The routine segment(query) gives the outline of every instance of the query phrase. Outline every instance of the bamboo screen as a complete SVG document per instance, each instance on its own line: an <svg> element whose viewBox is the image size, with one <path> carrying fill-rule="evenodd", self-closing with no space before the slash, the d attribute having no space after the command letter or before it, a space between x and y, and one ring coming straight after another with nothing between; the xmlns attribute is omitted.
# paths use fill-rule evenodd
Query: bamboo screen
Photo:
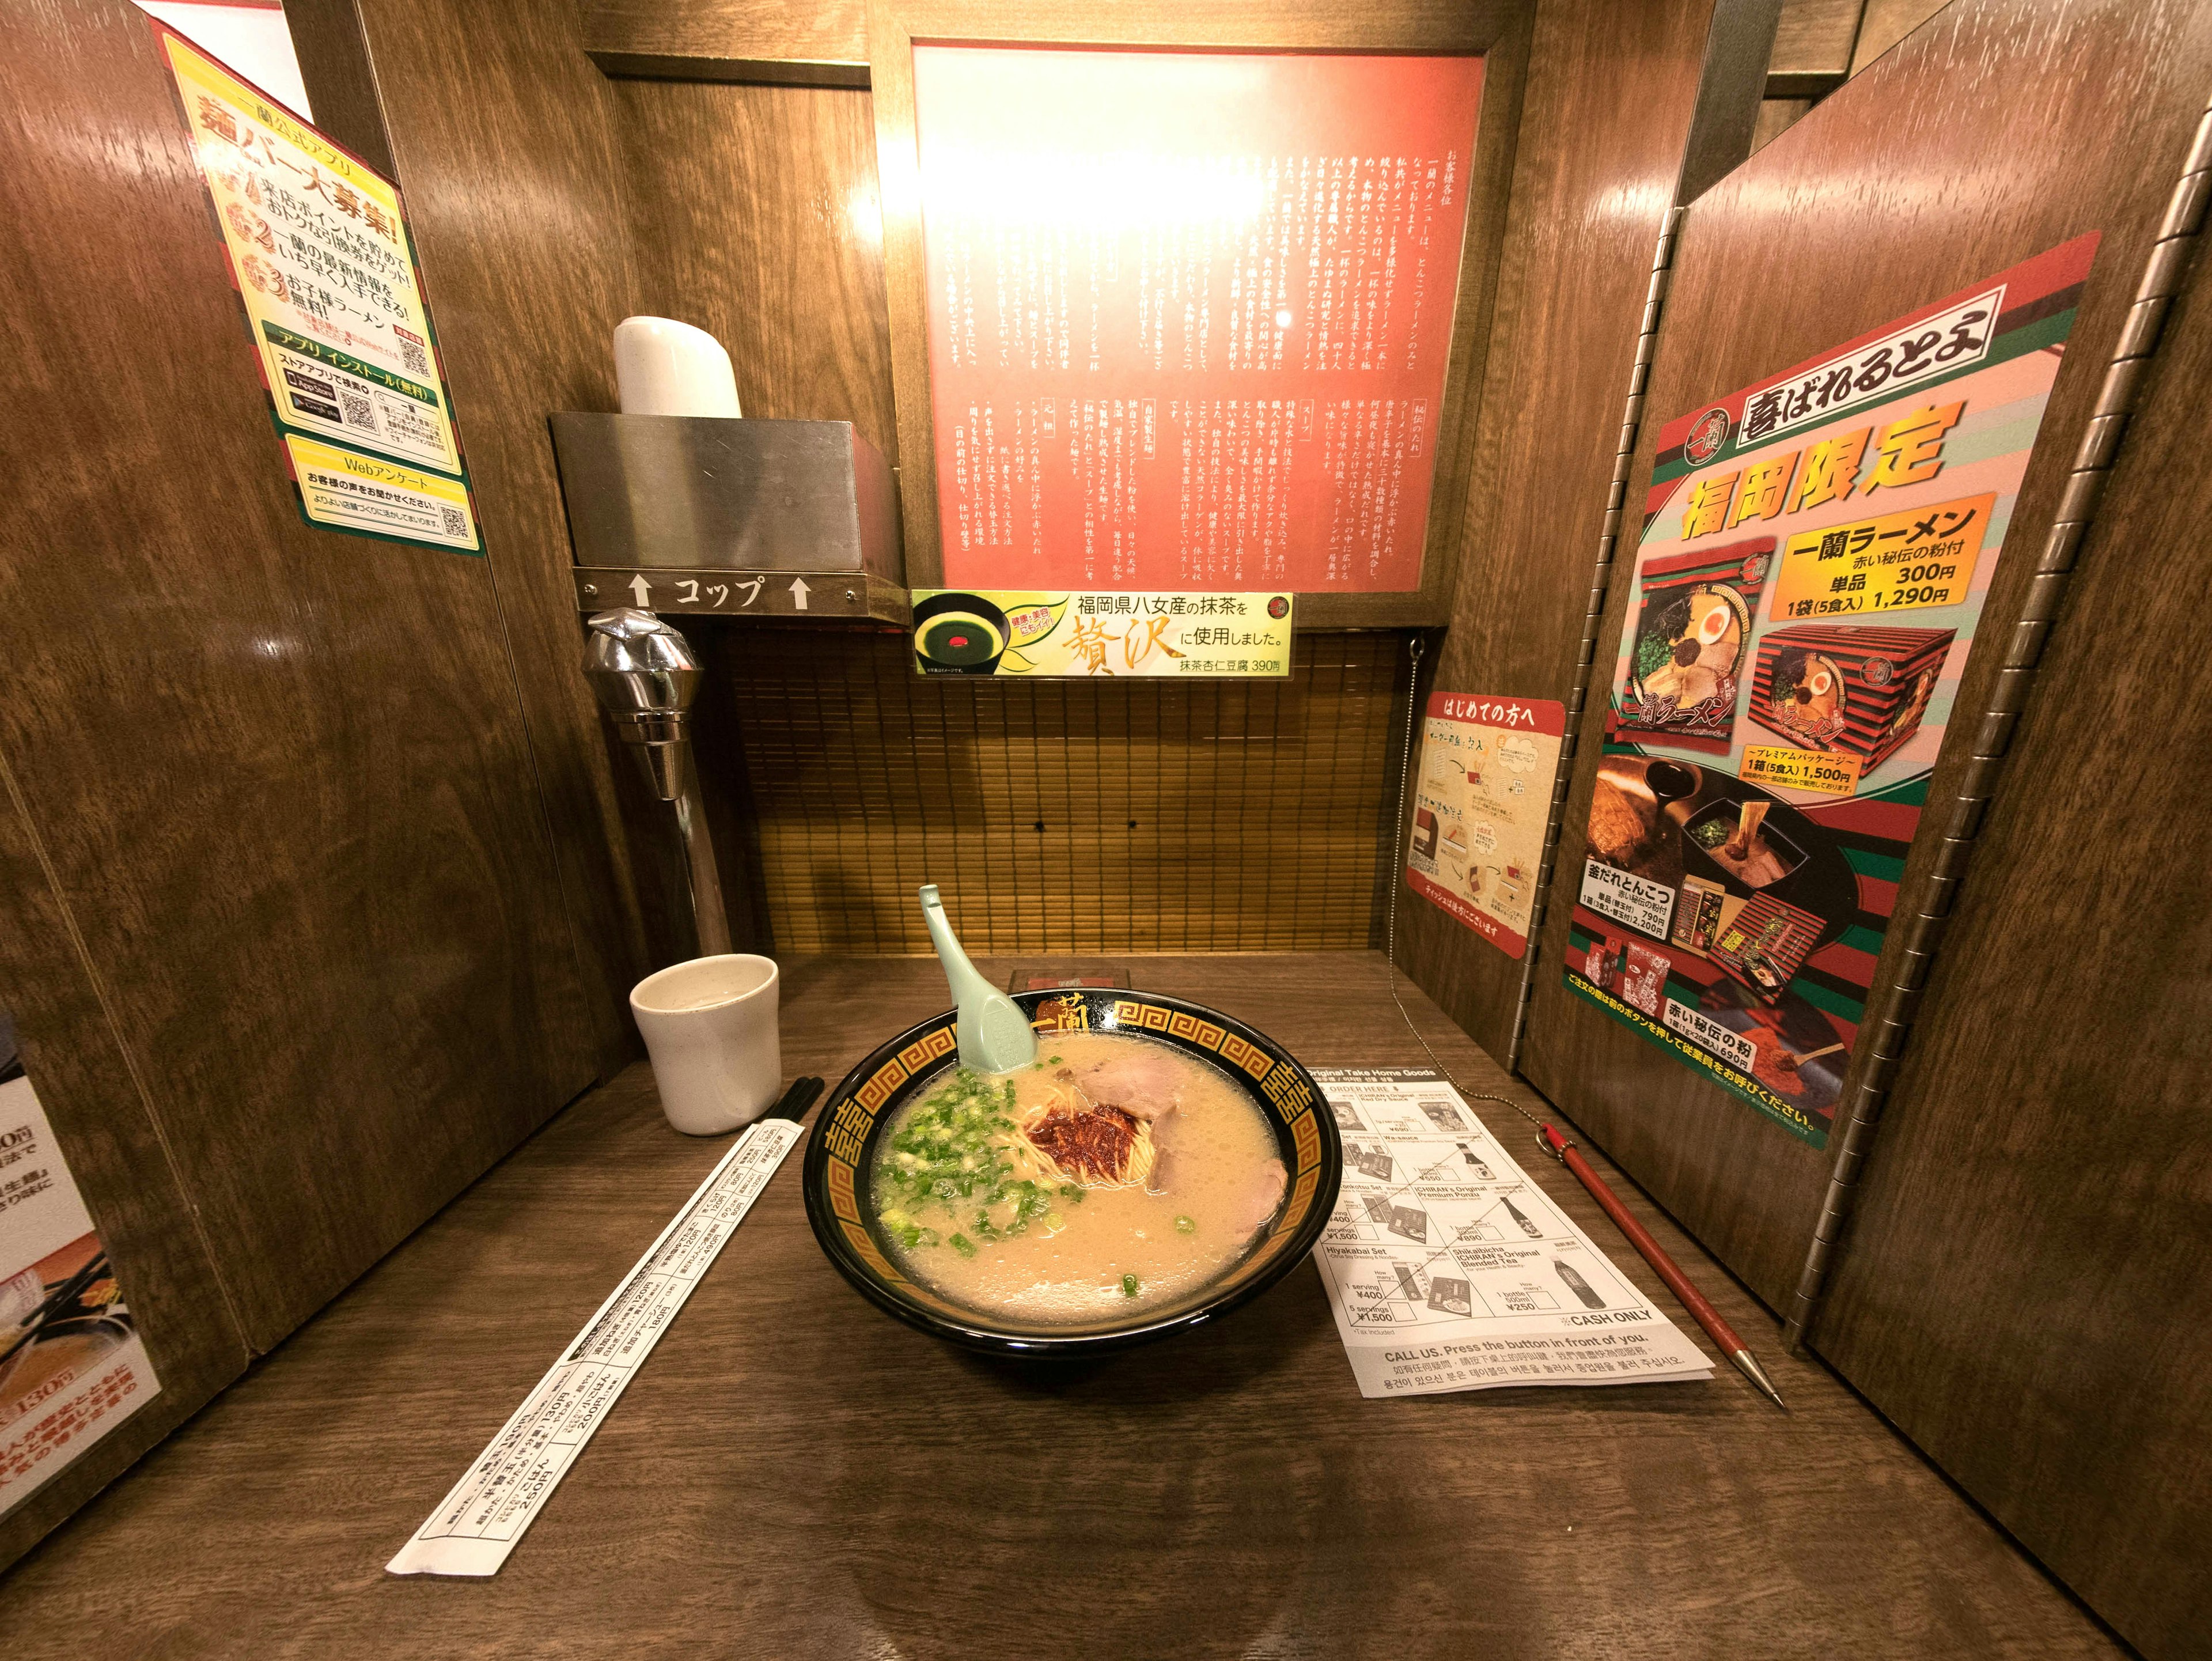
<svg viewBox="0 0 2212 1661"><path fill-rule="evenodd" d="M1288 681L1021 682L916 676L904 635L743 629L716 653L734 696L749 811L752 878L778 952L921 953L929 950L915 889L934 881L968 948L996 953L1364 948L1370 945L1395 702L1402 701L1403 642L1388 633L1300 636Z"/></svg>

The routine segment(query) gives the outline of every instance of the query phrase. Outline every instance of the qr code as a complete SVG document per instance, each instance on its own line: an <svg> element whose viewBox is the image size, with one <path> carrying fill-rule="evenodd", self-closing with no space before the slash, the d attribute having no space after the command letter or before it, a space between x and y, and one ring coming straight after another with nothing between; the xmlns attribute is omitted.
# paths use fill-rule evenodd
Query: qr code
<svg viewBox="0 0 2212 1661"><path fill-rule="evenodd" d="M376 426L374 412L369 399L366 396L341 386L338 394L343 411L343 423L374 430Z"/></svg>
<svg viewBox="0 0 2212 1661"><path fill-rule="evenodd" d="M404 337L398 339L398 348L404 363L407 369L416 374L428 374L429 368L427 354L422 345Z"/></svg>
<svg viewBox="0 0 2212 1661"><path fill-rule="evenodd" d="M440 508L444 534L451 538L465 540L469 535L465 515L458 508L448 505L441 505Z"/></svg>

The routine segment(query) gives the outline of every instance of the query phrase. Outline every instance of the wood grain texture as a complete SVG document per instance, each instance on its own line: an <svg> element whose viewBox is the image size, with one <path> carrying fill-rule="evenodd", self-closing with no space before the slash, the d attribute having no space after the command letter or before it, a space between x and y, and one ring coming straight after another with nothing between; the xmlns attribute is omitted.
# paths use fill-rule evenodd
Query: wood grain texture
<svg viewBox="0 0 2212 1661"><path fill-rule="evenodd" d="M1784 0L1769 67L1769 76L1827 75L1839 81L1849 74L1864 0Z"/></svg>
<svg viewBox="0 0 2212 1661"><path fill-rule="evenodd" d="M567 0L536 0L487 9L457 0L394 0L361 9L359 21L434 313L486 538L489 563L553 838L573 941L588 995L585 1028L599 1068L611 1069L637 1051L625 1004L628 988L676 947L646 935L629 843L649 832L636 818L626 821L613 772L613 744L580 672L581 636L569 572L573 564L546 417L553 410L615 409L611 334L635 306L624 228L615 98L605 79L580 53L574 8ZM356 0L295 0L300 6L349 11ZM301 62L312 100L324 64Z"/></svg>
<svg viewBox="0 0 2212 1661"><path fill-rule="evenodd" d="M804 4L787 0L580 0L581 46L603 65L626 64L654 74L714 80L755 76L779 78L810 68L841 68L866 85L866 0L811 0Z"/></svg>
<svg viewBox="0 0 2212 1661"><path fill-rule="evenodd" d="M159 1394L0 1519L0 1569L6 1566L245 1369L249 1351L176 1171L165 1152L155 1113L103 1001L101 978L77 946L72 918L61 904L21 802L8 758L0 753L0 1001L20 1026L25 1067L115 1269L161 1387Z"/></svg>
<svg viewBox="0 0 2212 1661"><path fill-rule="evenodd" d="M1780 136L1805 115L1813 106L1813 100L1791 98L1769 98L1762 100L1753 138L1753 153Z"/></svg>
<svg viewBox="0 0 2212 1661"><path fill-rule="evenodd" d="M890 368L873 130L867 93L831 88L626 81L612 87L623 142L624 198L635 259L638 308L691 323L714 334L732 354L742 407L750 417L852 421L896 467L898 455Z"/></svg>
<svg viewBox="0 0 2212 1661"><path fill-rule="evenodd" d="M1851 73L1857 74L1942 11L1949 0L1865 0L1863 15L1851 58Z"/></svg>
<svg viewBox="0 0 2212 1661"><path fill-rule="evenodd" d="M1988 619L2015 615L2096 385L2212 76L2205 45L2174 6L1962 0L1837 93L1692 207L1668 302L1643 447L1628 500L1642 502L1660 423L2008 265L2093 229L2105 234L1987 603ZM1559 980L1570 908L1561 893L1547 925L1546 967L1535 978L1522 1069L1774 1307L1787 1305L1803 1262L1832 1162L1565 991ZM1558 882L1572 891L1607 699L1593 695L1561 845ZM1598 663L1605 675L1634 586L1623 576L1610 585ZM1970 659L1956 707L1983 708L1998 654L1984 649ZM1949 730L1929 794L1941 800L1974 735L1967 721ZM1924 844L1908 862L1896 910L1906 916L1927 879ZM1947 1042L1924 1019L1916 1044Z"/></svg>
<svg viewBox="0 0 2212 1661"><path fill-rule="evenodd" d="M1468 180L1467 224L1436 452L1437 464L1419 588L1400 593L1316 593L1300 597L1299 624L1310 628L1380 628L1435 624L1445 620L1461 541L1462 505L1475 461L1476 394L1482 383L1534 6L1528 0L1381 0L1359 7L1335 0L1232 0L1197 8L1157 0L1104 8L1079 0L878 0L871 6L869 56L882 195L885 281L902 463L900 480L909 587L935 586L942 578L941 538L936 488L912 57L915 40L1032 42L1193 48L1483 53L1486 62L1481 106Z"/></svg>
<svg viewBox="0 0 2212 1661"><path fill-rule="evenodd" d="M2208 811L2199 757L2212 750L2212 672L2197 643L2212 600L2212 563L2179 551L2199 549L2212 492L2201 468L2203 379L2212 366L2212 307L2201 265L2172 316L2014 736L2006 784L1983 830L1877 1139L1855 1220L1813 1338L1871 1398L2148 1657L2202 1656L2212 1645L2212 1141L2204 1135L2202 1080L2212 1067L2212 982L2181 967L2212 959L2212 881L2186 837Z"/></svg>
<svg viewBox="0 0 2212 1661"><path fill-rule="evenodd" d="M742 406L751 417L849 420L897 465L872 131L867 93L816 88L629 80L611 87L622 137L623 192L633 258L635 310L684 319L713 333L731 351ZM693 719L700 775L720 858L732 936L740 949L761 949L772 937L732 675L712 673ZM648 937L688 952L684 863L664 806L635 787L625 764L616 777L633 841ZM737 636L720 624L679 623L707 660Z"/></svg>
<svg viewBox="0 0 2212 1661"><path fill-rule="evenodd" d="M1711 0L1682 0L1625 9L1597 0L1540 7L1532 52L1489 366L1450 630L1430 660L1423 689L1565 699L1573 683L1613 461L1612 444L1626 396L1654 245L1670 203L1697 94ZM1442 1007L1494 1055L1508 1053L1524 967L1405 887L1399 895L1401 964ZM1403 884L1404 849L1392 851L1393 879Z"/></svg>
<svg viewBox="0 0 2212 1661"><path fill-rule="evenodd" d="M1042 1372L969 1357L881 1316L836 1277L811 1237L790 1159L496 1579L387 1579L379 1572L726 1146L671 1132L641 1067L577 1105L0 1584L12 1656L539 1652L550 1634L576 1655L667 1651L927 1661L1059 1651L1073 1628L1084 1656L1619 1658L1622 1656L2117 1658L2118 1648L1820 1366L1783 1358L1756 1306L1610 1166L1598 1168L1771 1365L1792 1410L1779 1414L1739 1379L1611 1389L1518 1390L1379 1402L1359 1398L1312 1266L1217 1325L1096 1364ZM1137 985L1207 1003L1256 1024L1313 1065L1424 1064L1371 953L1129 960ZM835 1080L881 1037L944 1007L943 980L932 963L799 960L784 964L784 1063ZM1530 1174L1649 1295L1667 1296L1571 1177L1530 1154ZM1465 1086L1530 1100L1414 992L1407 1005ZM1517 1149L1532 1141L1496 1104L1480 1110Z"/></svg>
<svg viewBox="0 0 2212 1661"><path fill-rule="evenodd" d="M702 774L742 779L744 832L736 866L776 952L930 952L915 894L926 881L943 886L948 914L970 950L1001 952L1364 948L1373 928L1378 822L1386 811L1392 709L1402 696L1402 648L1391 635L1299 634L1288 679L1200 683L1175 680L1012 682L917 676L904 634L763 629L702 621L691 630L709 653L713 721L699 725Z"/></svg>
<svg viewBox="0 0 2212 1661"><path fill-rule="evenodd" d="M168 70L143 15L120 0L77 0L8 21L4 192L10 374L33 422L9 423L0 445L12 494L0 573L0 731L21 806L112 1010L113 1032L204 1228L248 1345L274 1343L592 1080L584 1006L493 584L483 561L308 528L296 508ZM11 952L11 971L70 983L61 940L44 933ZM109 1042L75 1020L27 1037L49 1057ZM179 1241L179 1275L191 1275L196 1245ZM88 362L130 365L128 375L88 374Z"/></svg>

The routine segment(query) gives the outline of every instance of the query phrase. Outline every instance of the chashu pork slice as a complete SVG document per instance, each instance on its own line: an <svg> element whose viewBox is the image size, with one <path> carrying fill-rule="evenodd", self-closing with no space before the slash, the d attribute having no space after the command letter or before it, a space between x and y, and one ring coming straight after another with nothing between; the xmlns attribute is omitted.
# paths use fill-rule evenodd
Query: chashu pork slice
<svg viewBox="0 0 2212 1661"><path fill-rule="evenodd" d="M1271 1159L1244 1182L1238 1193L1231 1226L1239 1234L1249 1233L1271 1221L1279 1208L1287 1186L1286 1169L1279 1159Z"/></svg>
<svg viewBox="0 0 2212 1661"><path fill-rule="evenodd" d="M1180 1104L1182 1070L1174 1056L1144 1048L1095 1062L1079 1071L1064 1068L1055 1076L1072 1082L1093 1101L1118 1107L1136 1119L1152 1121Z"/></svg>

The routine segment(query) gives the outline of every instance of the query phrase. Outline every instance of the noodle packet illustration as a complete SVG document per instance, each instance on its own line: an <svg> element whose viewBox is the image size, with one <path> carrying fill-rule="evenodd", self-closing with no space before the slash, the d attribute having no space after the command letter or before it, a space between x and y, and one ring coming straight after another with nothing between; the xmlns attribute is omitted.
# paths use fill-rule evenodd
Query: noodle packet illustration
<svg viewBox="0 0 2212 1661"><path fill-rule="evenodd" d="M1621 716L1622 730L1677 741L1726 745L1730 740L1759 598L1770 570L1777 538L1767 536L1655 558L1639 574L1641 597Z"/></svg>
<svg viewBox="0 0 2212 1661"><path fill-rule="evenodd" d="M1953 630L1809 624L1770 631L1758 644L1749 718L1801 748L1859 755L1869 771L1911 739L1920 727L1956 631Z"/></svg>

